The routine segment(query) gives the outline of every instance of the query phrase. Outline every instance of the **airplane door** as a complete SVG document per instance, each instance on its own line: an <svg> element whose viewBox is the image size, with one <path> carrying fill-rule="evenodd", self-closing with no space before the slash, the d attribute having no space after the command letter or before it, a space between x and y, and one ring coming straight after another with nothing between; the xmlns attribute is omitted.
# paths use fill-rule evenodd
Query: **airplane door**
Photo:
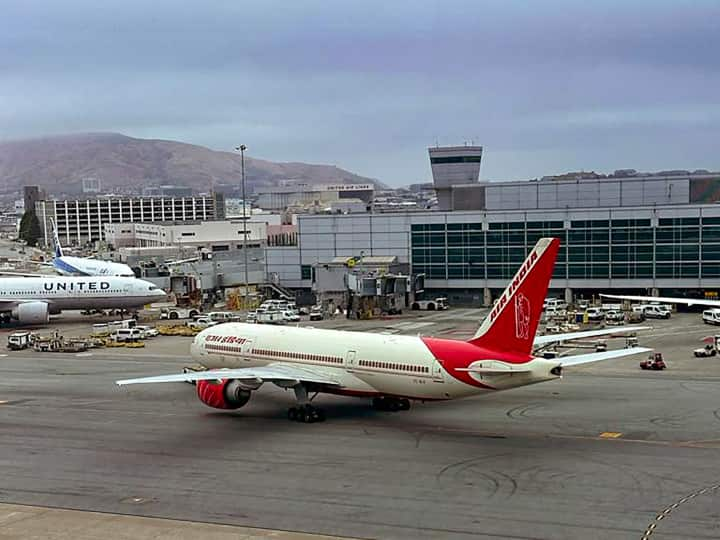
<svg viewBox="0 0 720 540"><path fill-rule="evenodd" d="M345 362L346 369L351 370L353 370L356 366L356 355L357 357L356 351L352 350L351 350L347 352Z"/></svg>
<svg viewBox="0 0 720 540"><path fill-rule="evenodd" d="M437 360L433 360L432 369L431 367L433 380L440 382L444 382L443 372L443 368Z"/></svg>
<svg viewBox="0 0 720 540"><path fill-rule="evenodd" d="M248 363L251 359L249 355L253 348L253 340L247 339L242 345L242 359Z"/></svg>

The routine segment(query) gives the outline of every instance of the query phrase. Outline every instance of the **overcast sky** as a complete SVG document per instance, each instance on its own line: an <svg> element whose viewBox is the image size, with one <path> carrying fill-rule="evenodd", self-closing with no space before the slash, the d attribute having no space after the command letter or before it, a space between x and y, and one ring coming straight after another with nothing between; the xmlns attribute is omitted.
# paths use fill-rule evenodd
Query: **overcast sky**
<svg viewBox="0 0 720 540"><path fill-rule="evenodd" d="M397 1L220 1L184 2L123 0L119 2L0 0L0 140L69 132L118 131L132 136L180 140L226 151L244 142L250 155L273 160L331 163L394 185L430 180L427 146L473 142L486 147L480 177L492 180L529 178L571 170L698 168L720 169L720 0L564 1Z"/></svg>

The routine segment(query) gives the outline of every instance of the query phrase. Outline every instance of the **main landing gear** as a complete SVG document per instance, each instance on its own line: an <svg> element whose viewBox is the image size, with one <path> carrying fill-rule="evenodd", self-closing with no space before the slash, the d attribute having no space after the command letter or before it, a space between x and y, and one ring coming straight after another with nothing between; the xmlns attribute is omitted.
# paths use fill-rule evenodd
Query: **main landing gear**
<svg viewBox="0 0 720 540"><path fill-rule="evenodd" d="M325 415L322 409L314 406L310 403L306 386L301 383L293 387L298 404L298 407L292 407L288 409L288 420L307 423L321 422L325 420Z"/></svg>
<svg viewBox="0 0 720 540"><path fill-rule="evenodd" d="M410 409L410 401L405 398L383 397L379 397L377 398L373 398L372 404L374 409L381 411L389 411L393 412L400 411L405 411Z"/></svg>

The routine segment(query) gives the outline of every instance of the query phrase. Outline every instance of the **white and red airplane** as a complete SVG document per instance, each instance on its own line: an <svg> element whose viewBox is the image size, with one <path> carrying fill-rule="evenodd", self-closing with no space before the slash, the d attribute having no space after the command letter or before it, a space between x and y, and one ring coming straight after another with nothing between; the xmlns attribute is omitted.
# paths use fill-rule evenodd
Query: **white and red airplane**
<svg viewBox="0 0 720 540"><path fill-rule="evenodd" d="M299 405L288 410L290 420L312 422L324 419L323 411L310 404L309 394L324 393L373 398L374 407L385 410L407 410L411 400L448 400L557 379L565 367L646 352L651 349L639 347L553 359L538 358L533 355L534 345L606 334L619 334L644 327L631 327L535 337L543 303L552 274L559 245L559 239L546 238L539 241L471 340L465 341L427 337L389 335L298 327L278 327L254 324L228 323L208 328L196 336L191 348L192 356L209 370L118 381L118 385L143 383L196 382L198 398L208 406L221 409L236 409L245 405L253 392L266 382L294 390Z"/></svg>

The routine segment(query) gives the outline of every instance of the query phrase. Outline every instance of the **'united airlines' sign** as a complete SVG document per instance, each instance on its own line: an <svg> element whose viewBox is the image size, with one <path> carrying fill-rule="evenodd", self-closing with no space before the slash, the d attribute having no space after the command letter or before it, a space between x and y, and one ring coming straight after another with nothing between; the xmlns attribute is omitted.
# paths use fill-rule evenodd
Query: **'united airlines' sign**
<svg viewBox="0 0 720 540"><path fill-rule="evenodd" d="M110 283L106 281L81 281L65 282L60 281L56 282L45 282L43 285L45 291L73 291L96 290L106 290L110 288Z"/></svg>

